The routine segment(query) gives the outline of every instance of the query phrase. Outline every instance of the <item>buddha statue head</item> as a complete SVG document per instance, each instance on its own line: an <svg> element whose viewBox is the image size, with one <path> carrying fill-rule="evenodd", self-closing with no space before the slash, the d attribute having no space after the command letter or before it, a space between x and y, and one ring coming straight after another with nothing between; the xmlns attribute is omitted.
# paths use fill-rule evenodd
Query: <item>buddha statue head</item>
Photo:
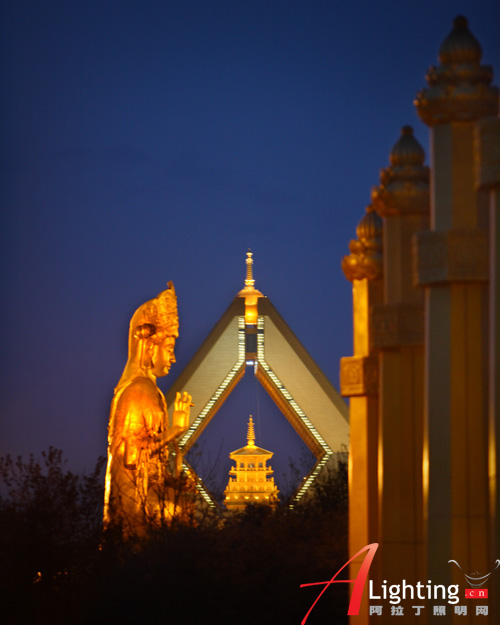
<svg viewBox="0 0 500 625"><path fill-rule="evenodd" d="M141 373L149 376L160 377L166 375L169 371L171 364L175 362L175 357L174 353L175 341L178 336L178 323L177 300L173 283L169 282L166 290L158 294L155 298L144 303L136 310L130 322L129 335L128 360L124 372L120 381L119 386L135 375Z"/></svg>

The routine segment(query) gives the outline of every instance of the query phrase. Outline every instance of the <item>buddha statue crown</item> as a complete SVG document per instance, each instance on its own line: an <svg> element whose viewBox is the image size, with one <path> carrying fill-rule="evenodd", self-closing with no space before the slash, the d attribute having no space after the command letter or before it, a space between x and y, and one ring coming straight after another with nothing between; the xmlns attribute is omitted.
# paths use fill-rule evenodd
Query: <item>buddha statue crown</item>
<svg viewBox="0 0 500 625"><path fill-rule="evenodd" d="M135 338L147 338L156 343L160 343L164 337L169 335L178 336L178 322L177 299L173 283L169 281L167 289L158 294L155 298L144 303L138 308L133 317L131 324Z"/></svg>

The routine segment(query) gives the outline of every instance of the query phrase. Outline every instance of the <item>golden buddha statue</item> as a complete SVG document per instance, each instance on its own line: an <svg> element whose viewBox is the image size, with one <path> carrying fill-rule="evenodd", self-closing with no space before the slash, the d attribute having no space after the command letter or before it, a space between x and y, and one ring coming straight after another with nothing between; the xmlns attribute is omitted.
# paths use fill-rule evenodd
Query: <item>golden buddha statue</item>
<svg viewBox="0 0 500 625"><path fill-rule="evenodd" d="M172 476L167 466L168 454L167 444L185 432L189 424L191 396L186 392L176 394L172 422L170 427L165 397L157 385L156 378L168 374L171 364L175 362L174 347L178 332L177 300L173 284L169 283L169 288L137 309L130 322L128 360L123 373L115 390L111 406L108 433L108 458L105 488L104 525L120 524L125 532L141 533L149 524L167 520L179 512L179 502L175 500ZM180 453L177 445L177 468L181 467Z"/></svg>

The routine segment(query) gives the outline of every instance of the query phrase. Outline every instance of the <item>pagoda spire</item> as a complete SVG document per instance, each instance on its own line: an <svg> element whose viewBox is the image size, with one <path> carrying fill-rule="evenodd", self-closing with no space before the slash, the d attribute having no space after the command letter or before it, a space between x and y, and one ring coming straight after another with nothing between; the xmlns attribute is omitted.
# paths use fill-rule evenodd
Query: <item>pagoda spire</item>
<svg viewBox="0 0 500 625"><path fill-rule="evenodd" d="M247 439L247 446L250 447L255 447L255 435L254 424L253 419L251 414L248 422Z"/></svg>
<svg viewBox="0 0 500 625"><path fill-rule="evenodd" d="M247 254L246 263L246 273L245 286L252 288L254 287L255 281L253 278L253 255L249 247Z"/></svg>
<svg viewBox="0 0 500 625"><path fill-rule="evenodd" d="M245 299L245 324L253 326L257 324L258 314L258 299L264 295L254 287L255 281L253 277L253 255L249 247L249 249L246 255L246 276L244 288L238 293L238 297L241 297Z"/></svg>

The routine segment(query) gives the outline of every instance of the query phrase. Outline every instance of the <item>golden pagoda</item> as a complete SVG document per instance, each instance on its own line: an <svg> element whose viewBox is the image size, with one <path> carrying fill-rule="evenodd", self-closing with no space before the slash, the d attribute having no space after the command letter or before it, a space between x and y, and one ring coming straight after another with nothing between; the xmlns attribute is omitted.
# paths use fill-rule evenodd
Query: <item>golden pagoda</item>
<svg viewBox="0 0 500 625"><path fill-rule="evenodd" d="M250 414L248 426L246 446L230 453L229 458L237 463L229 472L230 477L225 492L225 505L227 509L233 511L242 510L249 504L263 504L275 507L278 502L278 495L279 491L275 485L271 467L266 466L267 461L273 456L273 452L268 451L255 445L255 434L253 418Z"/></svg>

